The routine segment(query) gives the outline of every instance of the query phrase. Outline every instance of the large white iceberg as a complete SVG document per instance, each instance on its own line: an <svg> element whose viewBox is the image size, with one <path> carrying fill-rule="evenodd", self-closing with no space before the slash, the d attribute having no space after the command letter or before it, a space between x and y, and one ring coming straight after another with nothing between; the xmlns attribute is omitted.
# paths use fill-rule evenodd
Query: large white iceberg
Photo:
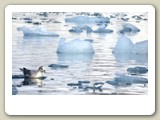
<svg viewBox="0 0 160 120"><path fill-rule="evenodd" d="M65 38L60 38L57 50L57 53L94 53L93 46L92 48L92 43L89 41L82 40L76 39L75 39L70 42L65 42Z"/></svg>
<svg viewBox="0 0 160 120"><path fill-rule="evenodd" d="M58 37L59 35L53 32L47 31L46 29L38 27L28 27L22 26L24 27L18 27L17 29L18 31L22 31L25 37L26 36L43 36L54 37Z"/></svg>
<svg viewBox="0 0 160 120"><path fill-rule="evenodd" d="M114 53L117 52L126 52L130 53L131 52L135 52L135 50L134 45L130 39L124 36L120 36L122 37L119 37L115 47L113 51Z"/></svg>
<svg viewBox="0 0 160 120"><path fill-rule="evenodd" d="M67 18L66 17L65 22L70 22L79 23L83 24L81 23L109 23L110 21L108 17L105 18L101 17L96 17L82 16L79 16L71 18Z"/></svg>
<svg viewBox="0 0 160 120"><path fill-rule="evenodd" d="M133 44L131 40L128 38L124 36L120 36L122 37L119 37L115 47L113 51L113 53L130 53L143 54L147 54L148 52L148 40L142 41L143 42L138 42L135 44Z"/></svg>

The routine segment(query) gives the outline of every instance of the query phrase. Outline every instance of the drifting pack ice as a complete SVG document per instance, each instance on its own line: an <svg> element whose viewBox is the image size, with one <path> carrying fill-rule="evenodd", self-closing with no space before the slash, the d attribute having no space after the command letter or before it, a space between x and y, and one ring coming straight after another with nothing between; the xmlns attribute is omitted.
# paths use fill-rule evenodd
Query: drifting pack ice
<svg viewBox="0 0 160 120"><path fill-rule="evenodd" d="M94 53L93 46L92 48L92 43L90 41L75 39L70 42L65 42L65 38L60 38L57 50L57 53Z"/></svg>
<svg viewBox="0 0 160 120"><path fill-rule="evenodd" d="M22 26L24 27L18 27L17 29L18 31L22 31L25 37L26 36L43 36L54 37L58 37L59 35L53 32L47 31L46 29L38 27L28 27Z"/></svg>

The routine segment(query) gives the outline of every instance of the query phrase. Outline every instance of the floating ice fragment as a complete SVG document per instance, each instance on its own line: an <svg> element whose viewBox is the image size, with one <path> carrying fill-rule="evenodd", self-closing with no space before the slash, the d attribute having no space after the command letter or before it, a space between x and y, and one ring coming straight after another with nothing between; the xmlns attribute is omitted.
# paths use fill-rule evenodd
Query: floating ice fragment
<svg viewBox="0 0 160 120"><path fill-rule="evenodd" d="M101 17L95 17L81 16L76 16L78 17L71 18L67 18L66 17L65 22L69 22L82 23L80 24L85 23L97 23L101 22L105 23L109 23L110 21L108 17L105 18Z"/></svg>
<svg viewBox="0 0 160 120"><path fill-rule="evenodd" d="M126 23L122 25L123 29L119 31L121 32L119 33L135 33L140 32L140 29L139 29L135 26L129 23Z"/></svg>
<svg viewBox="0 0 160 120"><path fill-rule="evenodd" d="M73 28L68 31L71 32L79 33L83 32L83 29L82 28L78 26L73 26L75 27L71 27Z"/></svg>
<svg viewBox="0 0 160 120"><path fill-rule="evenodd" d="M106 81L106 83L116 86L123 86L135 84L142 84L146 85L148 83L148 79L147 78L137 77L130 76L124 75L120 76L118 76L113 79L115 80L110 81Z"/></svg>
<svg viewBox="0 0 160 120"><path fill-rule="evenodd" d="M58 64L51 64L47 67L51 67L52 69L56 69L61 68L59 69L64 68L68 68L68 65Z"/></svg>
<svg viewBox="0 0 160 120"><path fill-rule="evenodd" d="M53 32L50 32L43 28L37 27L28 27L22 26L24 27L18 27L17 29L18 31L22 31L25 37L26 36L43 36L54 37L58 37L59 35Z"/></svg>
<svg viewBox="0 0 160 120"><path fill-rule="evenodd" d="M148 72L148 69L145 67L140 67L138 66L133 68L129 68L126 70L130 73L129 74L133 75L131 74L143 74Z"/></svg>

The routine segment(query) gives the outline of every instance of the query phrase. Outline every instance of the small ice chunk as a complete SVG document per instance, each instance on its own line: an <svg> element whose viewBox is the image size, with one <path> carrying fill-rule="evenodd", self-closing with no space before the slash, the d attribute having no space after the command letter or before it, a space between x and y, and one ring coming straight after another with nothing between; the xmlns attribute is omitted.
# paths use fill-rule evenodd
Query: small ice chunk
<svg viewBox="0 0 160 120"><path fill-rule="evenodd" d="M127 71L131 74L143 74L148 72L148 69L146 67L142 67L138 66L133 68L128 68Z"/></svg>
<svg viewBox="0 0 160 120"><path fill-rule="evenodd" d="M105 82L114 86L123 86L135 84L145 84L143 85L148 84L148 79L147 78L137 77L130 76L124 75L120 76L118 76L114 78L115 79L111 81L107 81Z"/></svg>
<svg viewBox="0 0 160 120"><path fill-rule="evenodd" d="M73 28L68 31L70 32L79 33L83 32L83 29L79 26L73 26L75 27L71 27Z"/></svg>
<svg viewBox="0 0 160 120"><path fill-rule="evenodd" d="M119 31L121 32L119 33L124 33L128 32L131 33L135 33L140 32L140 29L139 29L135 26L129 23L126 23L122 25L123 29Z"/></svg>
<svg viewBox="0 0 160 120"><path fill-rule="evenodd" d="M60 64L51 64L47 67L50 67L54 69L63 68L68 68L68 65Z"/></svg>
<svg viewBox="0 0 160 120"><path fill-rule="evenodd" d="M106 29L107 25L108 24L102 24L100 27L93 31L95 33L112 33L113 31L114 30Z"/></svg>

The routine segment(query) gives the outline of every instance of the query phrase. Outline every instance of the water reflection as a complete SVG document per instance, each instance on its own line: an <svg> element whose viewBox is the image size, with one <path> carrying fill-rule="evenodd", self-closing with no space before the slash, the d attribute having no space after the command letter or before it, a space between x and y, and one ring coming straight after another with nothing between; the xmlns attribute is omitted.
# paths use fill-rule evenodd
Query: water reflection
<svg viewBox="0 0 160 120"><path fill-rule="evenodd" d="M53 37L41 36L23 36L23 40L50 40L57 39L57 37Z"/></svg>
<svg viewBox="0 0 160 120"><path fill-rule="evenodd" d="M14 95L18 94L18 90L15 84L13 85L12 86L12 95Z"/></svg>
<svg viewBox="0 0 160 120"><path fill-rule="evenodd" d="M115 53L113 54L116 59L117 62L122 63L126 63L130 61L130 60L134 60L139 63L147 64L148 62L148 54L141 54L127 53Z"/></svg>
<svg viewBox="0 0 160 120"><path fill-rule="evenodd" d="M28 78L24 78L24 81L22 81L22 85L29 85L29 86L33 85L37 85L38 87L42 87L43 85L43 80L41 79L34 79Z"/></svg>
<svg viewBox="0 0 160 120"><path fill-rule="evenodd" d="M61 64L68 64L74 62L81 62L79 63L87 62L91 62L94 56L94 54L57 54L58 58L58 63Z"/></svg>

